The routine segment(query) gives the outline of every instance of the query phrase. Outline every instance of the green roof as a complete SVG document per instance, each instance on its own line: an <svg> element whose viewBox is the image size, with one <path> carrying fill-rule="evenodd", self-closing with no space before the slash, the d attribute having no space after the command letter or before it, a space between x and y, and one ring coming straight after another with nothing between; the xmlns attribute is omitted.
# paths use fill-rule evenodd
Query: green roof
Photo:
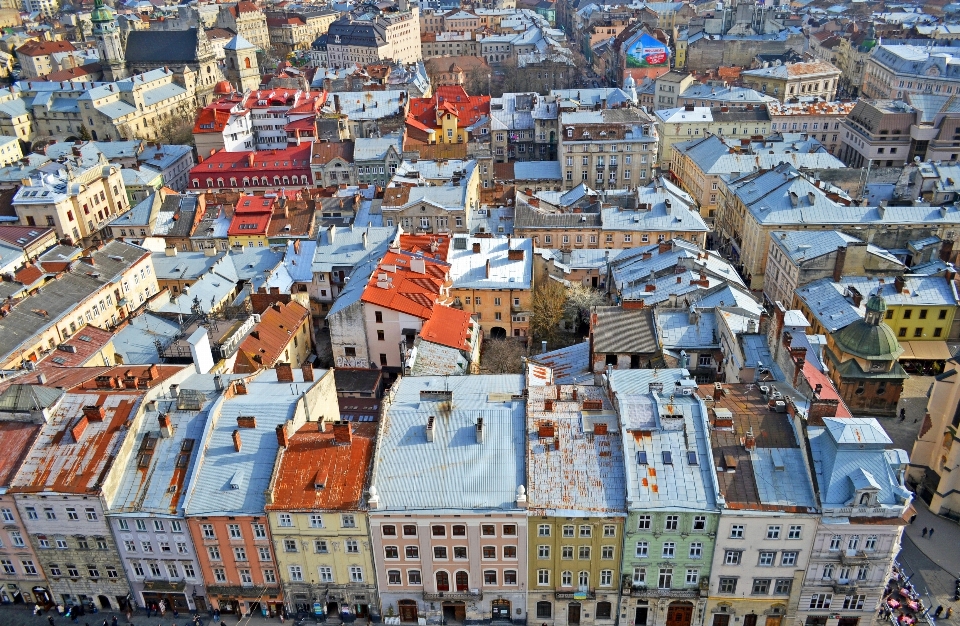
<svg viewBox="0 0 960 626"><path fill-rule="evenodd" d="M7 388L0 396L0 412L9 412L18 413L44 409L54 405L64 392L59 389L37 385L21 384L14 384Z"/></svg>
<svg viewBox="0 0 960 626"><path fill-rule="evenodd" d="M834 334L834 339L837 345L843 352L868 360L894 360L903 352L893 330L883 322L877 325L870 324L865 321L861 320L849 325Z"/></svg>
<svg viewBox="0 0 960 626"><path fill-rule="evenodd" d="M115 16L113 10L109 7L103 4L102 0L96 0L94 9L91 13L91 23L101 23L112 22Z"/></svg>

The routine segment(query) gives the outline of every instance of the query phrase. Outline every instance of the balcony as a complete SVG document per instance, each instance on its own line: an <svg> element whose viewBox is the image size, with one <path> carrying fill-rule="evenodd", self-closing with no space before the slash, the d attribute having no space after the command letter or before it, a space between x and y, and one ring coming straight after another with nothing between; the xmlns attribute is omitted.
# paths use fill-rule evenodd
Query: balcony
<svg viewBox="0 0 960 626"><path fill-rule="evenodd" d="M479 589L470 589L472 590L457 591L431 592L423 591L423 599L427 601L474 601L483 599L483 592Z"/></svg>
<svg viewBox="0 0 960 626"><path fill-rule="evenodd" d="M564 591L558 591L554 594L557 600L592 600L596 599L596 591L591 589L592 590Z"/></svg>
<svg viewBox="0 0 960 626"><path fill-rule="evenodd" d="M625 596L629 591L629 596L637 598L673 598L696 599L700 597L700 589L662 589L647 587L632 587L623 589L622 592Z"/></svg>
<svg viewBox="0 0 960 626"><path fill-rule="evenodd" d="M835 581L832 585L835 594L839 596L842 595L853 595L857 593L858 589L855 581L851 581Z"/></svg>
<svg viewBox="0 0 960 626"><path fill-rule="evenodd" d="M840 560L842 565L860 565L865 564L869 561L869 557L863 550L845 550L840 552Z"/></svg>

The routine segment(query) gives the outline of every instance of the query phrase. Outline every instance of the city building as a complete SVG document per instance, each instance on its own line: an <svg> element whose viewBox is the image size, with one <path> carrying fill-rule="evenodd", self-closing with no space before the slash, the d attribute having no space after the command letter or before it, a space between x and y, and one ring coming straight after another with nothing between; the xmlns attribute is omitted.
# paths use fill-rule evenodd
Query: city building
<svg viewBox="0 0 960 626"><path fill-rule="evenodd" d="M420 142L429 144L440 143L467 143L479 135L489 134L489 120L491 101L489 96L469 96L461 85L438 86L431 98L411 98L406 122L408 134Z"/></svg>
<svg viewBox="0 0 960 626"><path fill-rule="evenodd" d="M723 626L738 619L747 624L763 619L768 626L795 623L797 607L819 520L818 504L812 480L812 466L806 455L802 419L788 411L772 413L768 407L769 399L756 384L718 384L701 387L700 394L712 398L706 401L711 425L710 442L716 467L725 469L716 473L719 489L720 517L712 561L709 591L704 623Z"/></svg>
<svg viewBox="0 0 960 626"><path fill-rule="evenodd" d="M655 177L654 168L658 160L657 130L653 119L640 109L634 108L603 109L594 111L566 111L561 108L558 121L559 140L558 154L562 162L564 174L564 188L568 190L582 184L589 185L597 189L617 189L643 187Z"/></svg>
<svg viewBox="0 0 960 626"><path fill-rule="evenodd" d="M618 418L602 387L584 385L530 384L528 388L526 427L528 522L528 548L527 613L543 624L616 624L625 514L624 505L626 485L624 459Z"/></svg>
<svg viewBox="0 0 960 626"><path fill-rule="evenodd" d="M302 145L276 149L236 152L221 151L203 159L189 171L190 189L214 190L220 192L233 189L251 192L256 191L265 192L274 191L282 186L288 190L312 188L311 155L312 144L307 143Z"/></svg>
<svg viewBox="0 0 960 626"><path fill-rule="evenodd" d="M912 137L911 127L917 119L917 110L901 100L860 100L841 125L841 138L840 158L851 167L866 167L870 161L877 166L902 166L912 161L914 156L926 157L916 151L920 148Z"/></svg>
<svg viewBox="0 0 960 626"><path fill-rule="evenodd" d="M960 425L960 416L955 409L958 388L955 384L957 373L957 359L952 357L946 360L943 372L936 378L931 389L923 426L910 454L910 464L907 469L906 478L908 487L930 503L930 511L941 515L960 509L957 501L960 496L955 488L956 479L950 472L955 465L959 448L954 448L952 432Z"/></svg>
<svg viewBox="0 0 960 626"><path fill-rule="evenodd" d="M27 80L40 77L62 69L55 59L55 55L75 52L76 48L68 41L51 41L33 40L25 43L14 51L21 67L22 79Z"/></svg>
<svg viewBox="0 0 960 626"><path fill-rule="evenodd" d="M770 128L772 133L805 135L809 139L819 141L830 154L840 156L842 144L840 139L842 135L841 128L844 121L857 104L856 101L825 102L818 98L800 98L798 102L792 100L787 103L775 102L767 104L771 119Z"/></svg>
<svg viewBox="0 0 960 626"><path fill-rule="evenodd" d="M366 64L389 60L402 63L410 63L422 60L419 9L415 6L408 8L405 0L400 0L399 4L385 5L372 10L368 7L359 8L356 14L349 14L330 24L327 33L327 46L328 64L333 67L347 67L357 63Z"/></svg>
<svg viewBox="0 0 960 626"><path fill-rule="evenodd" d="M934 94L953 95L960 84L960 79L954 75L953 66L957 63L959 48L948 46L933 46L923 47L907 44L884 44L878 43L864 59L863 80L861 91L861 96L868 99L903 99L909 94Z"/></svg>
<svg viewBox="0 0 960 626"><path fill-rule="evenodd" d="M265 507L275 464L281 448L277 430L291 435L309 422L317 422L325 415L339 416L332 370L294 369L287 363L274 368L225 382L222 400L207 424L205 444L197 460L196 478L184 506L211 608L237 617L258 613L273 616L284 609L285 600L277 570L277 546L272 540Z"/></svg>
<svg viewBox="0 0 960 626"><path fill-rule="evenodd" d="M266 51L270 49L270 40L266 17L262 9L253 2L241 0L239 2L221 7L216 16L215 26L230 30L252 44L260 51Z"/></svg>
<svg viewBox="0 0 960 626"><path fill-rule="evenodd" d="M250 374L264 368L274 368L280 363L286 363L298 368L305 362L308 355L312 353L312 336L310 330L310 311L296 301L282 302L278 301L267 307L260 315L260 320L239 345L233 372L243 374Z"/></svg>
<svg viewBox="0 0 960 626"><path fill-rule="evenodd" d="M384 615L406 622L426 620L525 620L527 615L527 507L525 460L525 406L522 375L478 375L451 377L407 377L400 380L385 400L369 496L370 532L375 554L398 555L397 560L378 563L376 575ZM409 470L413 463L419 468L414 479ZM449 461L455 448L458 462Z"/></svg>
<svg viewBox="0 0 960 626"><path fill-rule="evenodd" d="M698 107L688 104L678 108L659 110L653 112L659 123L659 144L658 153L660 166L666 168L673 161L673 145L682 141L687 141L711 134L736 140L743 138L748 139L757 136L766 136L770 129L770 115L766 105L758 105L749 104L742 106Z"/></svg>
<svg viewBox="0 0 960 626"><path fill-rule="evenodd" d="M828 61L819 60L810 62L765 64L760 68L741 71L741 80L743 85L766 94L771 94L782 102L786 102L794 98L816 97L830 103L835 100L841 74L841 70Z"/></svg>
<svg viewBox="0 0 960 626"><path fill-rule="evenodd" d="M629 514L625 524L621 575L620 620L632 626L687 626L706 622L706 587L713 577L712 560L718 529L718 493L716 465L710 446L707 408L696 392L696 382L678 369L614 370L608 372L607 392L615 395L615 407L620 419L626 474L626 507Z"/></svg>
<svg viewBox="0 0 960 626"><path fill-rule="evenodd" d="M449 293L453 299L453 307L461 308L472 315L482 329L485 337L494 338L514 337L527 341L533 307L533 245L530 239L494 238L478 238L455 235L446 258L450 266L449 272L453 283Z"/></svg>

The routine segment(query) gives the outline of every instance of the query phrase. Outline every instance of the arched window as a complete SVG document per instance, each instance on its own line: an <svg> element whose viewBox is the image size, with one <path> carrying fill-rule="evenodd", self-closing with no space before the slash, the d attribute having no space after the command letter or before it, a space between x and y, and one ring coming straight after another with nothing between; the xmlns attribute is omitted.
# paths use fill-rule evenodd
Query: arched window
<svg viewBox="0 0 960 626"><path fill-rule="evenodd" d="M218 187L222 187L224 186L224 182L223 178L218 178L217 181L217 185Z"/></svg>
<svg viewBox="0 0 960 626"><path fill-rule="evenodd" d="M193 182L193 187L195 188L199 188L200 186L199 180L195 179L191 182Z"/></svg>
<svg viewBox="0 0 960 626"><path fill-rule="evenodd" d="M283 184L285 185L289 184L289 177L287 176L283 176L282 179Z"/></svg>
<svg viewBox="0 0 960 626"><path fill-rule="evenodd" d="M235 177L231 177L230 179L230 183L231 187L236 187L237 185L236 179Z"/></svg>
<svg viewBox="0 0 960 626"><path fill-rule="evenodd" d="M274 183L275 185L279 185L280 183L280 177L278 176L274 176Z"/></svg>
<svg viewBox="0 0 960 626"><path fill-rule="evenodd" d="M249 183L250 181L248 177L244 177L242 180L243 187L244 186L249 186Z"/></svg>
<svg viewBox="0 0 960 626"><path fill-rule="evenodd" d="M447 572L443 571L439 571L436 573L437 591L442 592L449 591L450 584L449 583L449 576Z"/></svg>
<svg viewBox="0 0 960 626"><path fill-rule="evenodd" d="M212 178L208 178L207 180L206 178L207 186L208 188L212 188L214 182Z"/></svg>
<svg viewBox="0 0 960 626"><path fill-rule="evenodd" d="M456 572L456 591L469 591L469 574L465 571L461 570Z"/></svg>
<svg viewBox="0 0 960 626"><path fill-rule="evenodd" d="M870 494L867 492L861 494L859 502L862 505L868 505L870 502Z"/></svg>
<svg viewBox="0 0 960 626"><path fill-rule="evenodd" d="M309 184L307 176L303 175L305 176L301 176L301 184L305 185Z"/></svg>
<svg viewBox="0 0 960 626"><path fill-rule="evenodd" d="M245 58L244 60L244 64L246 69L250 69L251 67L251 62L249 58Z"/></svg>

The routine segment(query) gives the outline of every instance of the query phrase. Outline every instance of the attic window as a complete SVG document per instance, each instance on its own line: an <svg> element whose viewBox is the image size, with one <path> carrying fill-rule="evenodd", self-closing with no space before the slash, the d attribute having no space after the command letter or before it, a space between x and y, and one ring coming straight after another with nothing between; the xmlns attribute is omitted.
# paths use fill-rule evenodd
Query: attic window
<svg viewBox="0 0 960 626"><path fill-rule="evenodd" d="M689 465L698 465L697 455L695 451L688 451L687 456Z"/></svg>
<svg viewBox="0 0 960 626"><path fill-rule="evenodd" d="M663 451L662 456L664 465L672 465L672 453L669 451Z"/></svg>
<svg viewBox="0 0 960 626"><path fill-rule="evenodd" d="M637 451L637 463L640 465L648 465L647 453L646 451Z"/></svg>

